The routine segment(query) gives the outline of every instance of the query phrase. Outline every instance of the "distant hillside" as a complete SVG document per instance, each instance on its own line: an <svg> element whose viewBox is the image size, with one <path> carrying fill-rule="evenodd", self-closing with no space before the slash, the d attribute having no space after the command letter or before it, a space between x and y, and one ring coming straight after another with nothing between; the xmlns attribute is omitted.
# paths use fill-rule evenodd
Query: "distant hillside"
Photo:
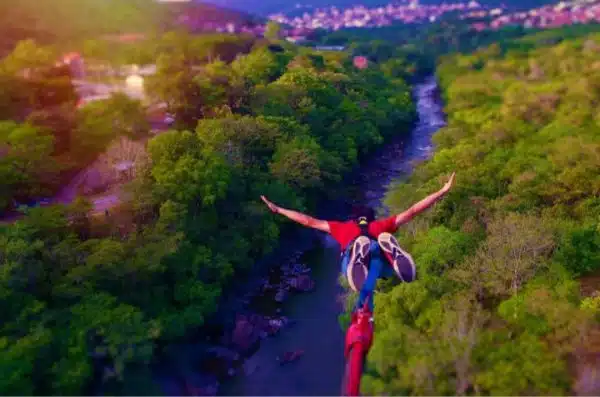
<svg viewBox="0 0 600 397"><path fill-rule="evenodd" d="M147 31L153 28L159 20L159 5L153 0L20 0L16 1L0 1L0 36L7 41L26 38L34 38L48 42L68 39L78 36L91 36L101 34Z"/></svg>
<svg viewBox="0 0 600 397"><path fill-rule="evenodd" d="M192 1L187 3L161 3L159 6L162 15L163 29L168 29L180 26L186 26L193 30L202 30L203 26L212 24L221 25L227 23L233 23L237 25L253 25L264 21L264 19L253 15L249 13L215 5L197 1Z"/></svg>
<svg viewBox="0 0 600 397"><path fill-rule="evenodd" d="M45 44L57 43L84 38L90 38L108 34L147 33L162 31L184 25L194 30L198 30L207 24L223 25L229 22L237 24L254 24L257 19L245 13L199 2L181 3L160 3L154 0L26 0L12 1L2 0L0 4L0 55L11 49L18 40L33 38Z"/></svg>

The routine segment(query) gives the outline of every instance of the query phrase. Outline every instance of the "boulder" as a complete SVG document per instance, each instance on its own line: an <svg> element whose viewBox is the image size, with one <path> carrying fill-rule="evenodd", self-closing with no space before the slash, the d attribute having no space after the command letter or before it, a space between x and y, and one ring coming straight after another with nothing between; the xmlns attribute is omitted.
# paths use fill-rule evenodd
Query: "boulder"
<svg viewBox="0 0 600 397"><path fill-rule="evenodd" d="M267 328L269 323L267 318L266 318L262 315L256 314L252 314L247 317L250 322L255 328L259 333Z"/></svg>
<svg viewBox="0 0 600 397"><path fill-rule="evenodd" d="M205 351L209 356L226 361L233 363L240 359L240 354L232 350L222 346L212 346Z"/></svg>
<svg viewBox="0 0 600 397"><path fill-rule="evenodd" d="M284 289L282 288L277 291L277 292L274 299L275 299L276 302L282 303L287 297L287 291Z"/></svg>
<svg viewBox="0 0 600 397"><path fill-rule="evenodd" d="M295 289L299 291L301 291L305 292L314 289L315 285L314 281L310 278L310 276L303 274L289 280L289 285Z"/></svg>
<svg viewBox="0 0 600 397"><path fill-rule="evenodd" d="M245 316L239 316L236 323L232 336L232 344L243 353L247 352L253 348L259 340L259 331L255 325Z"/></svg>
<svg viewBox="0 0 600 397"><path fill-rule="evenodd" d="M273 319L269 320L269 326L267 331L271 337L276 334L277 334L284 325L283 321L279 319Z"/></svg>
<svg viewBox="0 0 600 397"><path fill-rule="evenodd" d="M185 395L190 396L216 396L219 388L219 383L215 377L209 375L201 374L195 374L189 373L183 376L183 386Z"/></svg>
<svg viewBox="0 0 600 397"><path fill-rule="evenodd" d="M259 366L257 361L250 358L243 365L243 373L248 376L252 374L257 370Z"/></svg>

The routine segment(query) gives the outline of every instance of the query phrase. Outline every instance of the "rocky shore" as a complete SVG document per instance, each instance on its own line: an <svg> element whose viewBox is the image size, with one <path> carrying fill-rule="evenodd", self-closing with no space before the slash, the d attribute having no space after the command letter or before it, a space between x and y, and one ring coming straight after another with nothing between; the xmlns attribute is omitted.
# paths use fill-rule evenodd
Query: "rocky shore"
<svg viewBox="0 0 600 397"><path fill-rule="evenodd" d="M311 268L301 261L304 250L296 252L279 267L271 268L267 276L261 278L253 283L253 289L225 305L235 309L232 322L224 314L212 323L213 329L205 337L204 343L191 343L170 347L170 365L157 371L157 380L166 395L214 396L218 393L220 384L242 371L246 374L251 374L254 368L244 361L257 351L263 339L275 337L293 325L296 321L284 315L282 305L294 294L309 293L315 289L315 283L311 274Z"/></svg>

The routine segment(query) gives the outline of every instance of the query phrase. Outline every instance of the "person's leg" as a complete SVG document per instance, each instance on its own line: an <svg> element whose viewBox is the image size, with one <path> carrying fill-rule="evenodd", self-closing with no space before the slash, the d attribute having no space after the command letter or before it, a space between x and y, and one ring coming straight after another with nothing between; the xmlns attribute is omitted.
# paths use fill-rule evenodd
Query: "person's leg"
<svg viewBox="0 0 600 397"><path fill-rule="evenodd" d="M382 269L384 268L384 264L381 259L381 255L377 255L375 251L379 248L375 244L371 252L371 259L368 274L360 292L355 308L357 309L362 307L368 298L367 305L372 313L374 310L374 299L373 295L377 284L377 281L381 274Z"/></svg>
<svg viewBox="0 0 600 397"><path fill-rule="evenodd" d="M390 264L386 263L386 266L383 267L382 272L381 270L380 278L384 279L388 279L392 277L397 277L397 276L393 268ZM386 261L387 263L387 258Z"/></svg>
<svg viewBox="0 0 600 397"><path fill-rule="evenodd" d="M361 291L363 284L367 278L368 270L367 266L369 262L370 240L364 236L359 236L354 242L348 251L347 262L342 257L342 271L346 276L350 286L350 288L356 292Z"/></svg>
<svg viewBox="0 0 600 397"><path fill-rule="evenodd" d="M352 248L350 244L343 252L342 251L340 265L341 263L341 273L345 276L347 271L347 267L350 260L350 255Z"/></svg>
<svg viewBox="0 0 600 397"><path fill-rule="evenodd" d="M378 243L397 276L404 282L413 282L416 278L416 268L413 259L409 254L402 250L394 236L389 233L382 233L378 239Z"/></svg>

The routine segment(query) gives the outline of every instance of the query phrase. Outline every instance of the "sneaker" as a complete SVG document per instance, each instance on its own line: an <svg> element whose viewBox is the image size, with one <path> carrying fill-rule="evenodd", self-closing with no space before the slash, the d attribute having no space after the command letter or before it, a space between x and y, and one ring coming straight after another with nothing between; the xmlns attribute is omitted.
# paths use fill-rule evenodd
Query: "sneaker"
<svg viewBox="0 0 600 397"><path fill-rule="evenodd" d="M368 263L370 248L370 240L364 236L359 236L354 242L351 249L350 256L346 271L346 275L350 286L356 293L360 291L367 277L368 271L367 265Z"/></svg>
<svg viewBox="0 0 600 397"><path fill-rule="evenodd" d="M389 233L382 233L378 238L378 242L389 262L392 266L395 272L400 279L405 282L411 282L415 280L416 276L416 268L413 259L409 254L402 250L394 236Z"/></svg>

